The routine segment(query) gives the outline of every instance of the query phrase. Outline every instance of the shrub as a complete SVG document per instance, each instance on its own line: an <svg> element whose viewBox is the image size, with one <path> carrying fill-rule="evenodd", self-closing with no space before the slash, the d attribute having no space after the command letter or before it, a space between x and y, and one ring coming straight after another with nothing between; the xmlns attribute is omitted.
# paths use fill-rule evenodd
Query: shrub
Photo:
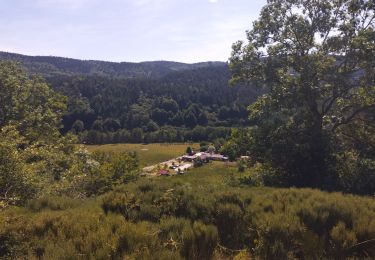
<svg viewBox="0 0 375 260"><path fill-rule="evenodd" d="M244 240L245 229L244 217L244 213L239 206L234 204L227 203L225 204L219 204L216 209L215 223L218 228L219 235L220 241L225 247L229 247L231 249L242 249Z"/></svg>
<svg viewBox="0 0 375 260"><path fill-rule="evenodd" d="M141 183L140 186L139 184L137 188L140 192L145 193L150 192L154 190L155 190L156 186L155 188L155 184L151 183Z"/></svg>
<svg viewBox="0 0 375 260"><path fill-rule="evenodd" d="M44 209L57 210L63 210L71 208L74 208L78 206L83 202L81 201L67 197L51 196L46 196L36 199L32 200L28 202L27 207L28 208L33 211L40 211Z"/></svg>
<svg viewBox="0 0 375 260"><path fill-rule="evenodd" d="M192 229L185 229L183 232L183 243L182 254L185 259L211 259L212 257L218 241L218 233L216 228L212 225L205 225L200 222L194 222Z"/></svg>
<svg viewBox="0 0 375 260"><path fill-rule="evenodd" d="M113 212L121 214L127 219L130 220L137 220L138 216L138 212L140 211L140 202L136 197L134 194L112 192L105 196L103 199L102 207L105 213Z"/></svg>
<svg viewBox="0 0 375 260"><path fill-rule="evenodd" d="M77 254L83 258L108 259L164 259L208 259L214 257L229 258L235 256L241 249L240 257L249 255L254 258L267 259L308 258L316 259L371 258L375 257L375 204L374 199L337 193L328 193L310 189L289 189L234 187L229 187L217 182L208 188L199 178L198 186L192 181L191 176L186 175L180 178L144 180L119 186L96 201L92 199L84 201L61 198L43 198L30 202L28 208L10 208L0 213L0 257L15 259L40 257L46 259L77 258Z"/></svg>
<svg viewBox="0 0 375 260"><path fill-rule="evenodd" d="M137 179L138 175L138 162L136 154L128 153L113 153L95 152L92 157L101 164L90 172L88 179L85 183L85 187L86 193L90 196L95 195L102 194L111 190L116 186L121 184L128 183Z"/></svg>

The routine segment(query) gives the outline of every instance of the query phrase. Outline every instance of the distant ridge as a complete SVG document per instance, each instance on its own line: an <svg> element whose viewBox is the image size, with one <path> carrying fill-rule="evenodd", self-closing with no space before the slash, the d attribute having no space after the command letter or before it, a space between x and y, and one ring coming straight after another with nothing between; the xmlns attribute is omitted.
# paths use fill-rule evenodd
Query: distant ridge
<svg viewBox="0 0 375 260"><path fill-rule="evenodd" d="M224 62L203 62L191 64L171 61L149 61L136 63L128 62L113 62L94 60L82 60L69 58L50 56L31 56L0 51L0 60L11 60L19 62L24 66L28 73L33 74L41 74L45 77L59 76L92 75L106 76L118 78L158 78L166 75L172 72L208 67L222 67L228 65Z"/></svg>

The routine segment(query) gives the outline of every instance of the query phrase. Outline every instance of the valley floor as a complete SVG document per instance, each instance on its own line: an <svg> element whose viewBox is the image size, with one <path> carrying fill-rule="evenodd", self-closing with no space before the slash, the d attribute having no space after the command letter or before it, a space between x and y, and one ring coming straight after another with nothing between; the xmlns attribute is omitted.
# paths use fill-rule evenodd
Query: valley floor
<svg viewBox="0 0 375 260"><path fill-rule="evenodd" d="M185 153L187 147L199 148L199 144L195 143L154 143L152 144L117 144L95 145L86 145L85 147L91 152L99 151L104 152L136 152L141 166L142 167L150 166L176 157L181 155Z"/></svg>

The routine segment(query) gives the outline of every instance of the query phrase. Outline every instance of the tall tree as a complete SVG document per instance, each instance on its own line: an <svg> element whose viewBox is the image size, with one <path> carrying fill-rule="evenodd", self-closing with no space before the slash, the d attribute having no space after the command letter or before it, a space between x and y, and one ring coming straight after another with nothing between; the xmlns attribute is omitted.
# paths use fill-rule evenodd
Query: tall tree
<svg viewBox="0 0 375 260"><path fill-rule="evenodd" d="M253 29L247 32L248 43L240 42L234 43L230 64L233 75L232 82L255 85L268 89L268 93L260 97L250 108L250 118L256 122L256 127L252 128L251 149L250 153L254 159L272 167L282 184L304 186L334 188L335 179L339 177L338 164L333 164L347 151L359 148L354 145L354 140L374 136L375 78L375 26L374 1L368 0L335 0L331 1L319 0L268 0L267 5L262 9L259 19L253 23ZM370 156L368 151L375 148L368 146L367 155L362 151L355 150L358 156Z"/></svg>
<svg viewBox="0 0 375 260"><path fill-rule="evenodd" d="M62 115L65 109L65 98L52 90L41 78L28 76L15 64L7 62L0 62L0 208L12 204L20 204L41 193L66 189L75 189L74 179L78 180L85 175L85 153L76 148L60 135L59 131Z"/></svg>
<svg viewBox="0 0 375 260"><path fill-rule="evenodd" d="M59 137L59 129L61 126L61 117L66 110L65 97L55 92L46 84L42 78L38 77L29 78L19 66L11 62L0 62L0 127L11 124L15 125L18 131L30 142L43 141L49 142L54 139Z"/></svg>

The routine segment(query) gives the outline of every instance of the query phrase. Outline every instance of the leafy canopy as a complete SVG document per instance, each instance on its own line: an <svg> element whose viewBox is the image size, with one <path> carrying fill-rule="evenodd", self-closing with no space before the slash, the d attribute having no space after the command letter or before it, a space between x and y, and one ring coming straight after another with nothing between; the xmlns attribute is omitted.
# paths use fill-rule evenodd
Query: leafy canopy
<svg viewBox="0 0 375 260"><path fill-rule="evenodd" d="M38 77L29 78L17 64L10 62L0 62L0 102L1 106L0 113L0 127L8 125L14 125L21 134L30 142L40 141L49 142L59 137L59 129L61 125L61 118L66 110L65 97L53 91L45 82L42 78Z"/></svg>
<svg viewBox="0 0 375 260"><path fill-rule="evenodd" d="M374 1L356 0L311 1L307 0L269 0L262 10L259 19L253 23L253 29L247 32L248 43L240 42L234 43L230 64L233 75L232 83L253 84L267 89L268 93L262 96L249 107L251 119L256 121L256 126L252 130L252 135L250 153L254 159L272 167L285 185L308 186L334 188L342 171L336 162L340 161L348 153L355 153L357 158L374 158L375 64L375 26Z"/></svg>
<svg viewBox="0 0 375 260"><path fill-rule="evenodd" d="M76 148L71 144L69 136L63 138L59 132L62 115L66 108L65 97L53 91L40 77L29 78L18 65L10 62L0 62L0 208L15 204L23 204L29 199L36 197L44 193L57 193L65 191L73 195L78 194L78 184L87 171L85 167L88 157L86 153Z"/></svg>

